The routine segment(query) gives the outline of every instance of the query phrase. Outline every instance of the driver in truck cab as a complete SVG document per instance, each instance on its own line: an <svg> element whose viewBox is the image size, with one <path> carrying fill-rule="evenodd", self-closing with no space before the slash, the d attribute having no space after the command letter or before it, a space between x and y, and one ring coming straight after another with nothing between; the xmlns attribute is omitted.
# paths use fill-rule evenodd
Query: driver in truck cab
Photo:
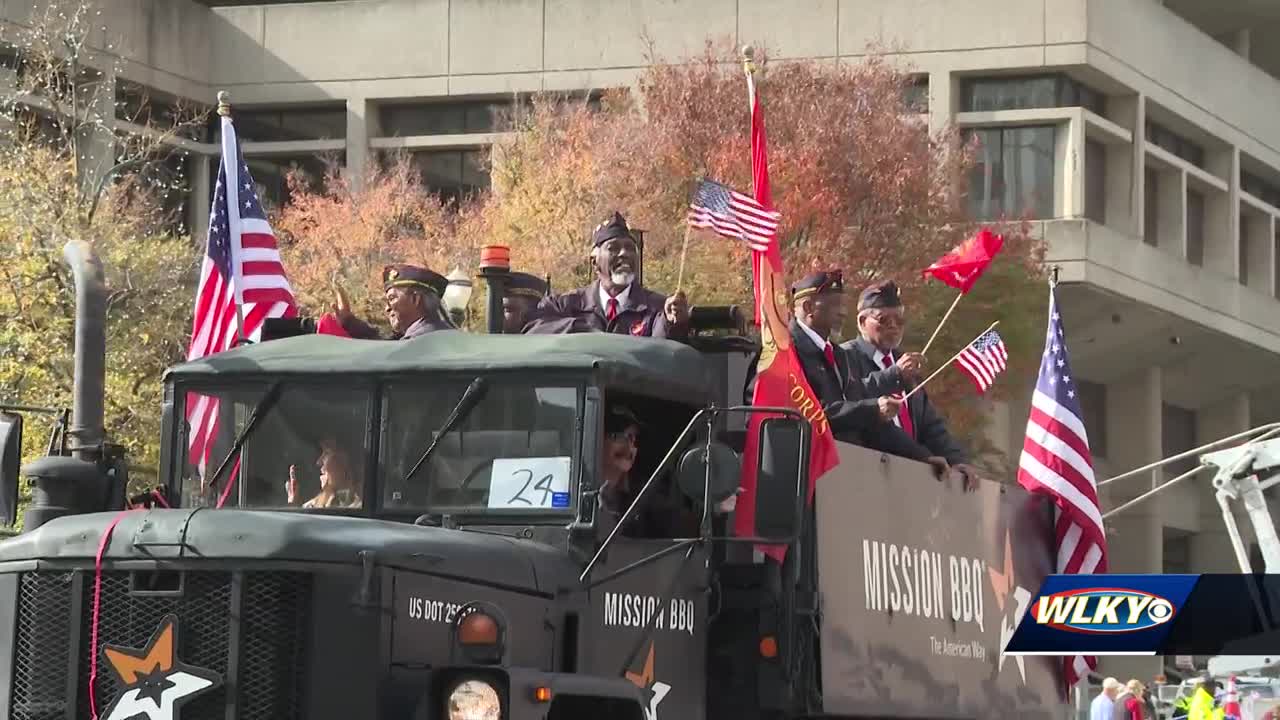
<svg viewBox="0 0 1280 720"><path fill-rule="evenodd" d="M328 508L359 508L363 504L359 493L362 485L350 454L333 439L329 438L320 442L321 452L316 462L319 470L320 489L316 495L299 506L305 509ZM285 486L287 502L289 506L298 506L299 496L299 484L298 469L296 465L291 465L289 469L289 478Z"/></svg>
<svg viewBox="0 0 1280 720"><path fill-rule="evenodd" d="M639 247L634 234L621 214L615 212L612 217L599 225L592 234L591 260L598 279L587 287L543 299L537 308L529 332L554 333L604 332L642 337L656 337L682 341L688 336L690 313L688 302L682 291L668 297L640 285L637 281L640 260Z"/></svg>
<svg viewBox="0 0 1280 720"><path fill-rule="evenodd" d="M681 502L670 500L659 486L650 487L633 513L624 520L620 520L643 486L644 478L633 478L631 473L635 465L640 438L641 423L633 412L624 406L614 405L606 410L602 451L603 464L598 504L601 515L610 523L622 522L621 535L634 538L666 538L689 537L698 535L699 515ZM714 511L719 515L731 513L736 507L736 493L720 503Z"/></svg>

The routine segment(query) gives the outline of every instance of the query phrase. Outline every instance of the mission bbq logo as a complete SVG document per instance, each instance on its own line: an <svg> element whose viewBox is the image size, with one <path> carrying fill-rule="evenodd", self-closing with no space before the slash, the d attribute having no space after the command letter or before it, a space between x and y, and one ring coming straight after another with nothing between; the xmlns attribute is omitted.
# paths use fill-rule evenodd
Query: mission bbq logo
<svg viewBox="0 0 1280 720"><path fill-rule="evenodd" d="M868 610L973 624L981 631L985 632L984 603L984 587L989 581L985 563L981 559L956 556L926 549L863 539L864 591Z"/></svg>
<svg viewBox="0 0 1280 720"><path fill-rule="evenodd" d="M1039 598L1033 612L1034 622L1054 629L1080 633L1101 634L1115 634L1141 631L1167 623L1177 613L1171 602L1162 597L1139 590L1108 588L1086 588L1059 592Z"/></svg>

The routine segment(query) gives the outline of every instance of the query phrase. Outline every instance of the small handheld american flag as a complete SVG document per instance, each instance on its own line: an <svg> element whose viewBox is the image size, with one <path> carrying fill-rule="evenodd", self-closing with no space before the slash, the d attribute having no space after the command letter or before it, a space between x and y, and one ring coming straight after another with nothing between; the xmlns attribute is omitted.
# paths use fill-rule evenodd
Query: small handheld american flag
<svg viewBox="0 0 1280 720"><path fill-rule="evenodd" d="M691 227L709 229L723 236L743 240L753 251L766 252L774 240L781 216L779 212L766 209L753 198L735 191L715 181L703 180L699 186L691 203L686 222Z"/></svg>
<svg viewBox="0 0 1280 720"><path fill-rule="evenodd" d="M998 333L993 329L985 332L977 338L958 355L956 361L960 367L973 381L980 395L994 383L997 375L1006 369L1008 355L1004 344Z"/></svg>

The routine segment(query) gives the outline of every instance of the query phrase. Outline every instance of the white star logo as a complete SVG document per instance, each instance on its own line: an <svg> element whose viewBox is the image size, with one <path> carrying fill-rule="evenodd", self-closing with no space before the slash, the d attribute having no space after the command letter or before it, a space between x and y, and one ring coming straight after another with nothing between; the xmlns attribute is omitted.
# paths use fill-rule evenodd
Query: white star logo
<svg viewBox="0 0 1280 720"><path fill-rule="evenodd" d="M172 615L166 617L145 648L140 650L107 645L103 649L104 658L124 690L106 711L103 720L135 720L141 716L149 720L176 720L184 704L198 695L220 685L223 680L218 674L180 662L175 655L177 644L176 628L177 618Z"/></svg>

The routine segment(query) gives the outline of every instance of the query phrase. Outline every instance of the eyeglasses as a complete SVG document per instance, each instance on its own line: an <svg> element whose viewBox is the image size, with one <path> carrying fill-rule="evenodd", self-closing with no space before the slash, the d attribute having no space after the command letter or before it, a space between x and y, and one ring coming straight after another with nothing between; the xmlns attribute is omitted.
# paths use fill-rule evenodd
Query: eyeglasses
<svg viewBox="0 0 1280 720"><path fill-rule="evenodd" d="M606 438L613 442L621 442L625 441L633 445L638 445L638 434L633 431L616 431L614 432L607 433Z"/></svg>
<svg viewBox="0 0 1280 720"><path fill-rule="evenodd" d="M873 313L869 315L877 324L887 327L902 327L905 323L905 318L900 315L892 315Z"/></svg>

